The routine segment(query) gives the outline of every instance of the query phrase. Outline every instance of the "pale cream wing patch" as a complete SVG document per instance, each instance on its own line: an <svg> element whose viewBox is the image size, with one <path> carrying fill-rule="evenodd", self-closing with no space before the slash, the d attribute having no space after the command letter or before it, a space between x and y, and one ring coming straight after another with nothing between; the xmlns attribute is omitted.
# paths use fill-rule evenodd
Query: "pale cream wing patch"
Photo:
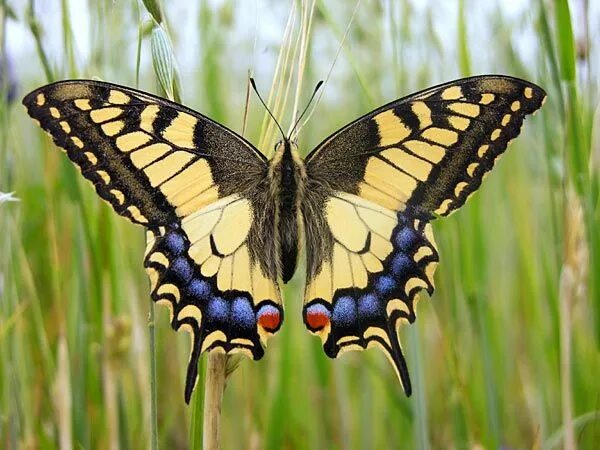
<svg viewBox="0 0 600 450"><path fill-rule="evenodd" d="M307 286L307 292L309 296L330 299L335 289L354 288L363 289L367 287L368 275L383 270L382 263L392 251L393 247L390 241L392 232L397 223L396 214L388 209L369 201L353 195L338 192L328 200L325 206L325 215L328 227L334 239L332 254L328 264L324 264L320 272Z"/></svg>
<svg viewBox="0 0 600 450"><path fill-rule="evenodd" d="M258 261L251 261L248 245L248 237L253 221L253 213L251 203L248 199L238 196L230 196L213 203L184 218L181 227L186 234L190 242L189 256L199 266L201 274L206 277L216 276L217 288L222 291L233 290L245 291L251 293L256 305L266 298L281 304L281 296L276 281L268 279L262 270Z"/></svg>

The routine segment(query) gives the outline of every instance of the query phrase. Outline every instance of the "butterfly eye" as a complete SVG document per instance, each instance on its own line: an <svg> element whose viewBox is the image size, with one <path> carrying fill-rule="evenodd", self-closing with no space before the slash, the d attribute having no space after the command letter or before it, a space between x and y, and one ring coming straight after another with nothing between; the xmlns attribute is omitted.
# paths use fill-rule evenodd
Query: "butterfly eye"
<svg viewBox="0 0 600 450"><path fill-rule="evenodd" d="M281 141L276 142L274 146L274 151L278 151L276 150L282 145L283 141L279 140Z"/></svg>

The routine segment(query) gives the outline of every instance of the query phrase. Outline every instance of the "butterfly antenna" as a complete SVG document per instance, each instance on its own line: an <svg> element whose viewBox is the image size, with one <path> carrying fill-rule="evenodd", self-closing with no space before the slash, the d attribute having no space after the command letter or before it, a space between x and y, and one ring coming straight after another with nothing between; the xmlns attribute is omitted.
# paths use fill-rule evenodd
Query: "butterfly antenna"
<svg viewBox="0 0 600 450"><path fill-rule="evenodd" d="M250 77L250 82L252 86L253 89L257 95L262 104L277 126L283 138L286 139L285 134L282 129L279 123L270 110L262 98L258 90L253 77Z"/></svg>
<svg viewBox="0 0 600 450"><path fill-rule="evenodd" d="M320 80L317 84L305 108L296 121L293 126L289 134L289 135L290 140L292 136L298 125L302 119L304 117L321 86L323 85L324 81Z"/></svg>

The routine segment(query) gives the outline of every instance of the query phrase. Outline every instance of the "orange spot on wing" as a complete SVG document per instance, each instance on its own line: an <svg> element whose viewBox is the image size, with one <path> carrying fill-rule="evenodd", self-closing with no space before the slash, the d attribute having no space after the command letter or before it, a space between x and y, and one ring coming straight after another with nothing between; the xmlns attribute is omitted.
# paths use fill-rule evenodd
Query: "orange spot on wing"
<svg viewBox="0 0 600 450"><path fill-rule="evenodd" d="M261 327L267 331L273 332L277 330L281 323L281 316L278 310L274 307L266 307L261 311L259 312L258 323Z"/></svg>
<svg viewBox="0 0 600 450"><path fill-rule="evenodd" d="M326 313L319 311L308 311L306 315L306 321L309 327L314 330L318 330L324 328L329 322L329 317Z"/></svg>

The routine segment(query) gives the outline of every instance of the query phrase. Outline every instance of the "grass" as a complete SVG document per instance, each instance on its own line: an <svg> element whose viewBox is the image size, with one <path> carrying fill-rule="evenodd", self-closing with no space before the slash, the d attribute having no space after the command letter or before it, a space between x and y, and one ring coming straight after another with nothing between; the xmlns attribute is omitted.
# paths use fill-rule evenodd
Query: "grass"
<svg viewBox="0 0 600 450"><path fill-rule="evenodd" d="M14 73L20 87L17 98L45 82L70 77L99 77L106 80L168 94L236 130L246 129L248 138L268 154L278 134L253 96L244 120L248 70L286 129L318 80L326 77L343 38L344 44L313 118L298 136L304 153L335 129L382 103L435 83L474 73L508 73L532 80L547 89L549 99L540 113L527 120L523 131L481 189L459 213L433 224L441 256L433 298L419 302L417 323L400 331L416 392L407 400L384 356L372 351L347 355L334 362L326 358L317 339L309 337L301 320L302 275L285 287L286 321L261 362L242 360L229 377L222 406L222 448L295 448L362 449L395 448L471 448L592 449L600 439L600 284L598 78L597 22L584 3L533 0L519 14L503 14L496 3L473 12L473 2L461 1L455 9L414 7L412 2L362 2L353 17L355 3L310 2L258 3L258 10L235 3L204 2L185 15L183 3L168 2L158 11L156 2L90 2L89 48L82 48L81 27L73 21L73 1L54 1L53 18L40 2L0 1L0 49L11 43L6 22L28 31L34 50ZM202 448L202 388L207 359L202 357L199 383L189 408L182 399L189 345L188 335L170 330L167 310L155 309L156 378L150 373L148 283L142 268L143 232L111 213L67 160L31 122L18 103L6 101L7 83L0 85L0 193L13 192L19 202L0 201L0 448L149 448L155 428L158 448ZM151 383L156 380L156 428L151 426ZM47 44L51 33L58 33L58 50ZM184 20L199 45L189 45ZM577 27L570 17L582 16Z"/></svg>

